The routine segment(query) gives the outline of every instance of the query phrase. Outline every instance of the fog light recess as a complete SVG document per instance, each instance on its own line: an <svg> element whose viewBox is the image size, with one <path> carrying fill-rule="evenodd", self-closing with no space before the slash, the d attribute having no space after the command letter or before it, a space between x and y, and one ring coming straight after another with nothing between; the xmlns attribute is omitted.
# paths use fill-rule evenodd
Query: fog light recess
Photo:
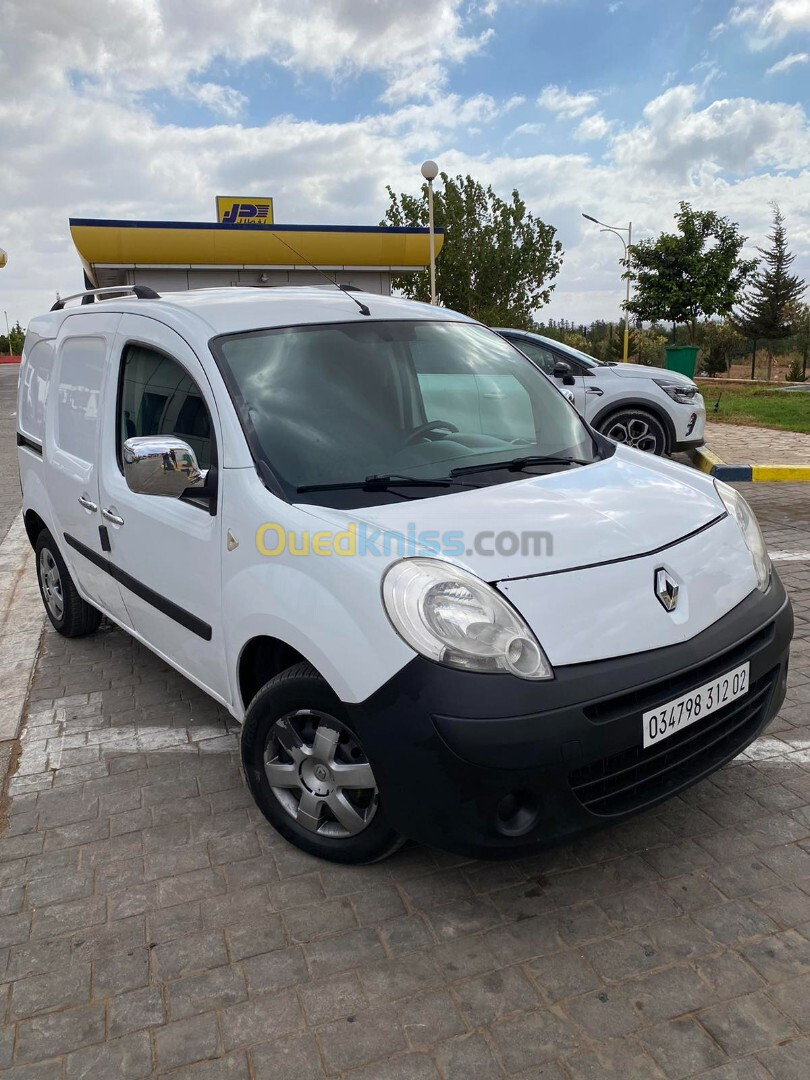
<svg viewBox="0 0 810 1080"><path fill-rule="evenodd" d="M513 837L525 835L535 826L539 817L539 805L536 797L531 791L513 791L504 796L497 805L495 816L495 828L503 835Z"/></svg>

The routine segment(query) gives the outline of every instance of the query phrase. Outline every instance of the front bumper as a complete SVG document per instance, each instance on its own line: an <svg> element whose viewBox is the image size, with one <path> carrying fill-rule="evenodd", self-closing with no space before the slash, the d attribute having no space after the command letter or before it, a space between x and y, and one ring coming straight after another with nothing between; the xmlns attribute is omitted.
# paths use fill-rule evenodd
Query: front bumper
<svg viewBox="0 0 810 1080"><path fill-rule="evenodd" d="M699 437L682 439L674 444L672 448L672 452L683 452L703 445L706 441L702 430Z"/></svg>
<svg viewBox="0 0 810 1080"><path fill-rule="evenodd" d="M776 572L766 593L755 592L705 631L683 644L608 660L559 668L549 682L531 682L507 675L462 672L417 657L364 703L346 706L373 766L385 812L392 826L405 836L431 846L474 857L505 857L537 850L603 824L620 821L677 793L723 765L757 737L783 702L794 615ZM744 697L646 751L642 750L642 713L680 695L749 660L751 691Z"/></svg>

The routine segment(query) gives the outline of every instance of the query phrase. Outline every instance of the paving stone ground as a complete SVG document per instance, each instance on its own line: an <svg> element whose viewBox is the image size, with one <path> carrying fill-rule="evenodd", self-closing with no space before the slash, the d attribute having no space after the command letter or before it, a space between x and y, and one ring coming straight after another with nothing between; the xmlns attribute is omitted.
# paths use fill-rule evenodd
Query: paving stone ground
<svg viewBox="0 0 810 1080"><path fill-rule="evenodd" d="M708 447L725 462L729 464L800 465L810 466L810 434L757 427L708 422L706 426L705 441ZM807 404L810 411L810 399Z"/></svg>
<svg viewBox="0 0 810 1080"><path fill-rule="evenodd" d="M120 631L106 627L93 638L69 642L47 631L32 687L20 766L11 784L11 817L0 841L0 1070L9 1080L168 1076L181 1080L347 1077L360 1080L517 1077L550 1080L682 1078L807 1080L810 1062L810 561L784 560L778 564L796 607L797 629L787 702L768 732L734 763L656 811L559 849L516 862L480 863L413 846L377 867L343 869L303 855L280 839L254 809L238 770L236 727L214 703ZM806 549L810 526L807 485L749 485L772 548L791 553Z"/></svg>

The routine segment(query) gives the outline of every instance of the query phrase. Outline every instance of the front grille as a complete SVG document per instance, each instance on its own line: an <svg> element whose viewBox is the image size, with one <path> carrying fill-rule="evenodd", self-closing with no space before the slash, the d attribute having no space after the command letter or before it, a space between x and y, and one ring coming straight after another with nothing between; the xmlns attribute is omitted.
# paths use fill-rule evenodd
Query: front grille
<svg viewBox="0 0 810 1080"><path fill-rule="evenodd" d="M679 733L645 750L641 744L574 770L569 775L569 783L573 792L585 808L595 815L610 817L632 812L675 793L732 756L746 745L759 729L779 668L775 668L752 684L747 695ZM639 714L639 737L641 741L641 719Z"/></svg>
<svg viewBox="0 0 810 1080"><path fill-rule="evenodd" d="M698 665L635 690L599 701L585 707L584 712L590 721L598 724L610 722L636 712L645 712L680 696L695 687L708 682L743 663L771 642L775 635L775 622L771 622L731 648Z"/></svg>

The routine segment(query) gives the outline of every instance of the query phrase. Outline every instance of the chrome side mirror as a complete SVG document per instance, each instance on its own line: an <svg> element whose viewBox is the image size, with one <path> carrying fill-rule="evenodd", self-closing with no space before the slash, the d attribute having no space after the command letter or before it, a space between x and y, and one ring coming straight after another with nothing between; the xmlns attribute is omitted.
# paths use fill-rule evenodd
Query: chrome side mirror
<svg viewBox="0 0 810 1080"><path fill-rule="evenodd" d="M156 436L134 437L125 441L123 448L123 464L124 474L128 487L135 493L178 498L189 489L205 487L207 471L200 470L194 450L184 441L175 436Z"/></svg>

